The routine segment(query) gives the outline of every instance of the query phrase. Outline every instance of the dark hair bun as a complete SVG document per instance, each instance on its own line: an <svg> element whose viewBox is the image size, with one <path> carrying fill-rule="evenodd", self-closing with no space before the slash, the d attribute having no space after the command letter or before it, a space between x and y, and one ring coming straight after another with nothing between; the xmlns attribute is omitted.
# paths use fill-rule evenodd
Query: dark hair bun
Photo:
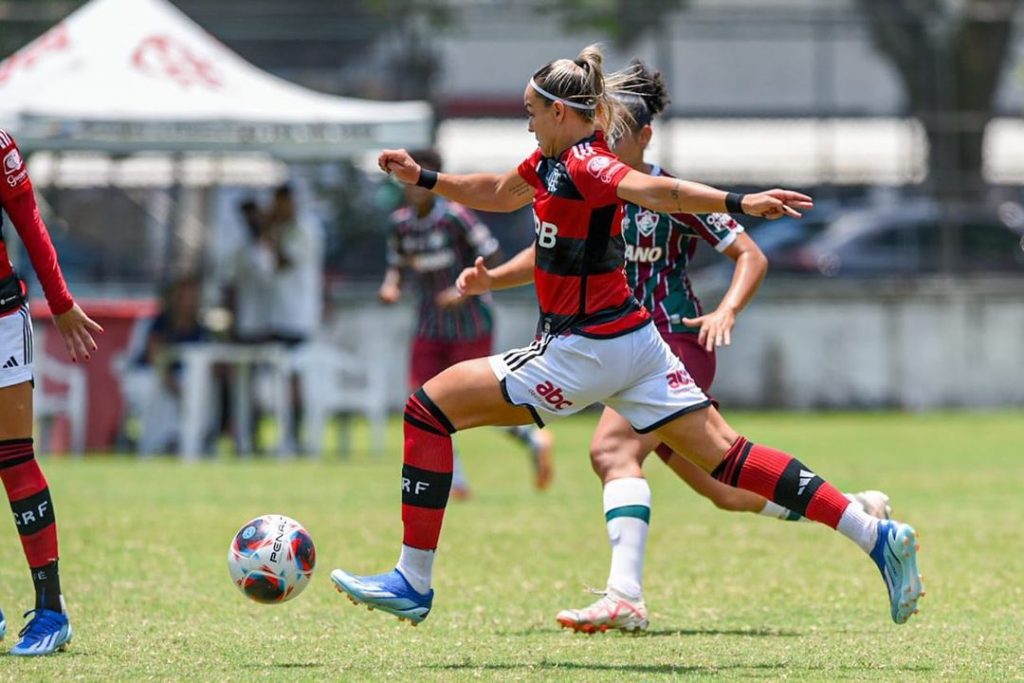
<svg viewBox="0 0 1024 683"><path fill-rule="evenodd" d="M665 81L660 71L653 71L641 60L634 58L630 63L628 69L630 77L622 87L622 91L642 98L652 116L662 113L671 102L669 98Z"/></svg>

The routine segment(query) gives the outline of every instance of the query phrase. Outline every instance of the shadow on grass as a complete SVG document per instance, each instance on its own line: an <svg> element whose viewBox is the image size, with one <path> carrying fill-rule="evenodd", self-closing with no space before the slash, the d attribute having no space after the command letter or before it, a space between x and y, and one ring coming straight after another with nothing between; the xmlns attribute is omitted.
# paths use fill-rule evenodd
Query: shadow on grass
<svg viewBox="0 0 1024 683"><path fill-rule="evenodd" d="M475 664L469 663L425 666L426 669L445 670L515 671L530 670L538 670L547 672L564 671L610 671L639 674L711 674L724 670L776 670L788 668L786 664L775 663L769 664L710 666L694 666L667 664L657 665L588 663L572 662L549 662L544 661L535 663L501 664Z"/></svg>
<svg viewBox="0 0 1024 683"><path fill-rule="evenodd" d="M278 668L283 669L312 669L324 667L323 663L315 662L283 662L271 663L261 662L242 665L243 668L257 669L262 669L269 668L274 669Z"/></svg>
<svg viewBox="0 0 1024 683"><path fill-rule="evenodd" d="M58 658L60 659L92 656L91 652L87 650L69 648L66 650L53 653L52 658ZM9 652L2 652L0 656L10 660L33 661L37 661L41 658L44 659L51 658L51 656L22 656L14 655Z"/></svg>
<svg viewBox="0 0 1024 683"><path fill-rule="evenodd" d="M805 635L800 631L785 629L759 628L719 629L711 628L681 628L677 629L651 629L638 633L609 632L602 634L589 634L598 637L612 638L616 637L635 638L660 637L707 636L774 637L799 637ZM533 636L552 633L559 630L552 627L540 626L525 629L497 631L495 635L506 636ZM567 629L560 630L569 633ZM588 635L580 633L580 636Z"/></svg>
<svg viewBox="0 0 1024 683"><path fill-rule="evenodd" d="M820 666L802 666L788 662L760 663L738 663L718 665L681 665L669 664L651 665L540 661L535 663L494 664L472 663L425 665L423 669L457 671L461 670L496 671L514 671L537 670L546 672L563 671L616 671L643 674L713 674L725 671L738 671L763 672L772 671L829 672L834 674L839 671L852 674L876 671L900 671L921 673L934 672L935 668L931 665L877 666L842 666L831 668Z"/></svg>
<svg viewBox="0 0 1024 683"><path fill-rule="evenodd" d="M799 637L805 634L800 631L787 629L759 628L720 629L710 628L681 628L679 629L651 629L635 636L641 638L645 637L714 636L722 635L748 637Z"/></svg>

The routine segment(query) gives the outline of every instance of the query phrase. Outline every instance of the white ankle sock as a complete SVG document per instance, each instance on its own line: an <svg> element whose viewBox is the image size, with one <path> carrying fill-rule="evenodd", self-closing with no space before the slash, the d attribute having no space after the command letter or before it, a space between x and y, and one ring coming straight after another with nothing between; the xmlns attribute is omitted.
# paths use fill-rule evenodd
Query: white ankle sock
<svg viewBox="0 0 1024 683"><path fill-rule="evenodd" d="M435 556L435 551L418 549L403 544L399 560L396 567L416 591L425 595L431 589L432 567Z"/></svg>
<svg viewBox="0 0 1024 683"><path fill-rule="evenodd" d="M765 505L757 514L785 521L798 521L804 518L799 515L795 515L791 510L766 499Z"/></svg>
<svg viewBox="0 0 1024 683"><path fill-rule="evenodd" d="M610 481L604 487L603 498L607 529L612 550L611 564L608 585L624 596L633 599L639 599L642 595L642 575L646 542L648 536L651 501L651 490L645 478L623 478Z"/></svg>
<svg viewBox="0 0 1024 683"><path fill-rule="evenodd" d="M870 553L877 539L878 519L866 513L860 504L852 501L845 510L837 526L837 531L852 540L866 552Z"/></svg>

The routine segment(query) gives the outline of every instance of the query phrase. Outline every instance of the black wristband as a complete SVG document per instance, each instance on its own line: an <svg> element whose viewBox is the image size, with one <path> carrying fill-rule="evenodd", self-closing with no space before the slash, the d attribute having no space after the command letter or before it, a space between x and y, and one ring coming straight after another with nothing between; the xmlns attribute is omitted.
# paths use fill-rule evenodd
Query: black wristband
<svg viewBox="0 0 1024 683"><path fill-rule="evenodd" d="M434 171L423 168L422 167L419 176L415 184L420 187L430 190L432 190L436 184L438 179L439 173Z"/></svg>
<svg viewBox="0 0 1024 683"><path fill-rule="evenodd" d="M725 203L727 212L733 214L744 214L742 206L742 201L745 196L744 194L730 192L726 194Z"/></svg>

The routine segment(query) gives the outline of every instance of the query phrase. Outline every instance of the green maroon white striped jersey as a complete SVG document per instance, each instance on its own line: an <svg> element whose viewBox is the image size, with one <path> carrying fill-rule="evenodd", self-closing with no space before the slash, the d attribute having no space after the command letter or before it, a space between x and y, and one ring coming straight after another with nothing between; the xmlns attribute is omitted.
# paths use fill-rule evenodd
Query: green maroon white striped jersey
<svg viewBox="0 0 1024 683"><path fill-rule="evenodd" d="M700 241L705 241L721 253L733 243L743 227L727 214L662 214L625 202L622 220L622 232L625 242L626 276L635 296L652 315L661 333L697 333L700 329L683 326L682 319L701 315L703 310L688 278L687 267ZM673 177L656 165L650 175Z"/></svg>
<svg viewBox="0 0 1024 683"><path fill-rule="evenodd" d="M387 262L389 267L403 269L414 277L419 297L417 337L442 341L470 341L491 334L493 326L490 296L468 297L461 305L448 308L440 308L436 302L437 295L453 285L463 268L471 266L477 256L489 257L499 249L499 244L485 224L470 210L456 203L438 197L428 215L419 218L410 207L402 207L391 215L392 230L387 245Z"/></svg>

